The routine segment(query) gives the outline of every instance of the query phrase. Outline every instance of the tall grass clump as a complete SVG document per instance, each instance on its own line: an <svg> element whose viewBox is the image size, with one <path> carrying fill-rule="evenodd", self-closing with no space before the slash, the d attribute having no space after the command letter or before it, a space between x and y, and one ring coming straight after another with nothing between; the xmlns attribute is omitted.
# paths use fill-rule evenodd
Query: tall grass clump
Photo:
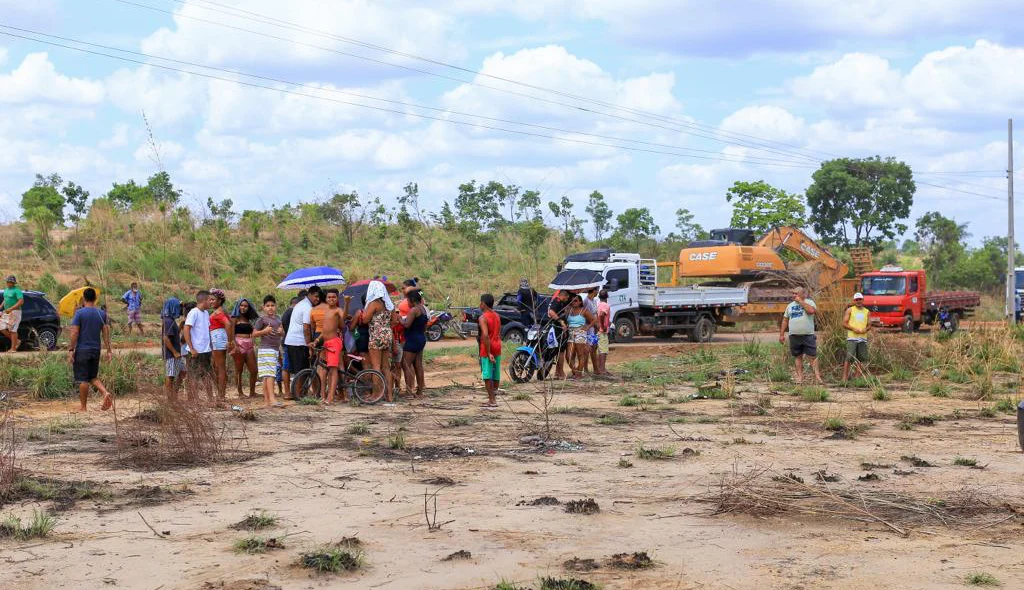
<svg viewBox="0 0 1024 590"><path fill-rule="evenodd" d="M43 354L41 362L27 371L28 385L33 399L61 399L71 394L74 386L72 379L71 368L66 362L66 356L57 354Z"/></svg>

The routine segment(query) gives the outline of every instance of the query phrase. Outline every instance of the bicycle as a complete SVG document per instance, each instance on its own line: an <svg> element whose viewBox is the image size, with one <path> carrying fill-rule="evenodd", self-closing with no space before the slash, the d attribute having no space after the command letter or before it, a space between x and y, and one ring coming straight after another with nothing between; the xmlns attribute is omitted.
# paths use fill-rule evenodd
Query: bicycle
<svg viewBox="0 0 1024 590"><path fill-rule="evenodd" d="M362 369L364 358L358 355L348 354L346 368L339 372L338 391L346 386L351 397L358 399L361 404L372 405L379 403L385 397L386 389L386 380L382 372L372 369ZM303 369L291 377L291 393L294 398L312 397L319 398L322 384L319 373L319 369L329 370L326 362L321 355L322 347L314 348L316 355L316 360L311 368Z"/></svg>

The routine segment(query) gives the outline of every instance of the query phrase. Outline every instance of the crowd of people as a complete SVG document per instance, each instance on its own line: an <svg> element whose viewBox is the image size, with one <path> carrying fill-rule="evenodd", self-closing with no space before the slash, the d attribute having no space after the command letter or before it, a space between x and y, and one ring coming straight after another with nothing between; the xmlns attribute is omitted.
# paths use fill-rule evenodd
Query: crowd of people
<svg viewBox="0 0 1024 590"><path fill-rule="evenodd" d="M194 302L183 303L173 296L165 301L161 314L161 348L166 370L165 388L168 398L175 401L182 388L192 401L204 393L208 400L222 406L226 403L229 362L233 365L238 398L256 396L257 381L262 384L262 393L266 407L283 407L277 396L292 399L292 377L310 368L319 376L321 403L349 402L347 388L338 386L352 359L363 368L379 370L386 380L384 395L389 404L397 391L409 398L422 398L425 387L423 356L429 314L415 278L403 283L398 303L394 302L384 281L372 280L356 306L350 296L342 297L338 289L313 286L292 298L279 316L276 297L266 294L259 308L248 298L240 298L228 311L225 293L219 289L198 291Z"/></svg>

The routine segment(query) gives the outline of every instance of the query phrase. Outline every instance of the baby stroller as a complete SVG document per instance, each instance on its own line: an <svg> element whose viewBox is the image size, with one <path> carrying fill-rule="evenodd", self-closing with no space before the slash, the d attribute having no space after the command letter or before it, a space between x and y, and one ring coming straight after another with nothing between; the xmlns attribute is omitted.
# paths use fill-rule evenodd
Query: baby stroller
<svg viewBox="0 0 1024 590"><path fill-rule="evenodd" d="M509 369L509 375L515 383L524 383L530 381L535 375L539 381L545 379L557 361L560 346L564 346L566 335L563 330L558 330L552 320L546 318L542 323L531 327L527 332L525 344L517 349L513 356Z"/></svg>

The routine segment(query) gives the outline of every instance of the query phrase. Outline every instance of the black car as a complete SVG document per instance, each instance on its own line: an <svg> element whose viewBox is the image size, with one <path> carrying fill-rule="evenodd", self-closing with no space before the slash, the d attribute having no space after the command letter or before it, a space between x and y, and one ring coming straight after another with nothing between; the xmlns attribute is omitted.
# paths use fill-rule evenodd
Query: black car
<svg viewBox="0 0 1024 590"><path fill-rule="evenodd" d="M22 308L22 318L18 331L20 343L19 350L36 350L43 349L52 350L56 348L61 329L60 319L56 308L50 301L46 299L45 294L37 291L23 291L24 301ZM10 340L0 333L0 352L9 351L11 344Z"/></svg>
<svg viewBox="0 0 1024 590"><path fill-rule="evenodd" d="M502 340L519 346L525 342L527 330L535 323L529 308L518 302L516 293L505 293L496 303L494 309L501 319L501 334ZM478 323L481 312L479 308L467 308L464 313L462 329L467 335L475 335L478 330ZM550 295L537 295L537 302L536 317L541 320L546 316L551 299Z"/></svg>

